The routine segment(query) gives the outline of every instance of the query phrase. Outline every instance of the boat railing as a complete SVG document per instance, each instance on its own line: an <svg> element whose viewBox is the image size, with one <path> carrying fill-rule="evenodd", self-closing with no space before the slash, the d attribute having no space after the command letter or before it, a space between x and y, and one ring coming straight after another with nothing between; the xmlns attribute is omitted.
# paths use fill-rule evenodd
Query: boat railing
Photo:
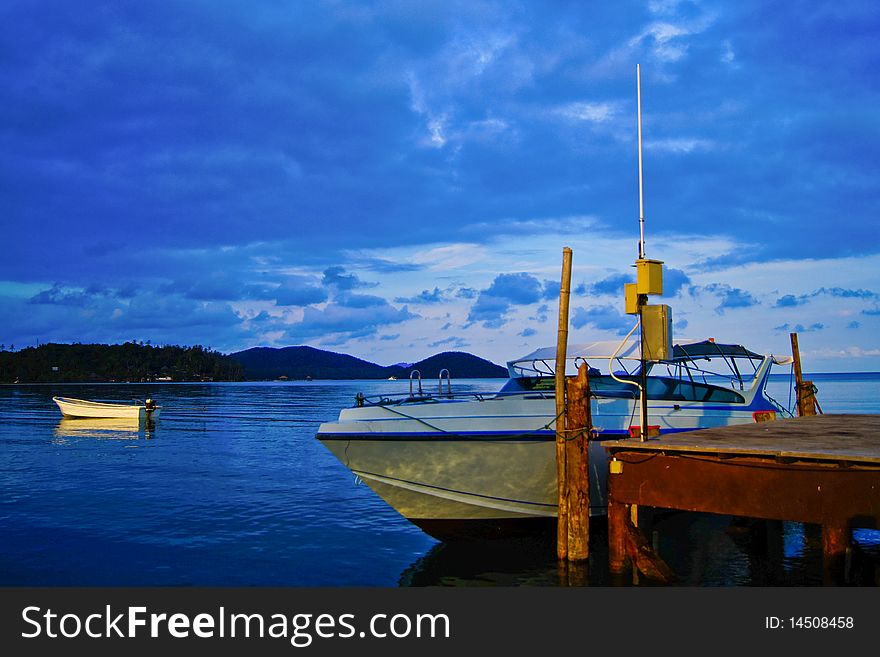
<svg viewBox="0 0 880 657"><path fill-rule="evenodd" d="M419 370L412 370L410 374L409 381L409 398L414 399L415 397L413 393L413 381L416 380L418 386L418 396L423 398L424 394L422 388L421 374ZM417 378L415 379L413 378L417 376Z"/></svg>
<svg viewBox="0 0 880 657"><path fill-rule="evenodd" d="M391 396L385 395L365 396L359 393L356 400L358 406L379 406L398 405L416 403L438 403L472 401L489 402L514 397L519 397L531 400L538 399L555 399L555 390L519 390L517 391L468 392L441 392L437 394L426 393L419 395L399 395ZM594 391L590 392L592 398L620 398L633 399L634 395L628 391Z"/></svg>
<svg viewBox="0 0 880 657"><path fill-rule="evenodd" d="M446 397L451 398L453 394L452 392L451 375L448 369L444 368L439 372L438 383L438 393L442 398L444 395L443 390L443 386L444 372L446 376L447 390Z"/></svg>

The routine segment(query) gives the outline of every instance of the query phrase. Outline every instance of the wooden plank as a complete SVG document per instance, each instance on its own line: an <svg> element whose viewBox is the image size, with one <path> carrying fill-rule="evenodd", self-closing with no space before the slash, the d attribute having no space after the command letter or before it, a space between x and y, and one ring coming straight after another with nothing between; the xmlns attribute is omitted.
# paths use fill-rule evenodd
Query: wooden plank
<svg viewBox="0 0 880 657"><path fill-rule="evenodd" d="M646 442L631 440L607 441L602 444L612 453L620 449L659 452L675 452L762 456L780 459L799 459L819 461L848 462L856 464L880 465L880 415L830 415L826 414L751 424L730 426L664 435Z"/></svg>
<svg viewBox="0 0 880 657"><path fill-rule="evenodd" d="M797 521L837 527L849 525L880 529L880 467L842 467L832 463L778 463L772 459L753 457L726 458L715 455L699 455L675 453L651 453L635 448L613 454L619 465L617 474L609 474L609 535L611 531L611 510L614 505L639 505L758 518Z"/></svg>

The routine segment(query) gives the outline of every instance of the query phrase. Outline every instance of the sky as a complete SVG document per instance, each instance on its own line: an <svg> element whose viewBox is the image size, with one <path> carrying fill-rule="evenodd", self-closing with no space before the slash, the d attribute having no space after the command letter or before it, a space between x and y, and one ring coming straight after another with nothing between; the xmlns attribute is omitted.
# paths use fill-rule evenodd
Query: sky
<svg viewBox="0 0 880 657"><path fill-rule="evenodd" d="M664 296L651 299L672 306L675 337L736 342L763 353L786 354L797 330L805 371L880 371L880 5L874 1L744 2L653 0L642 2L285 2L281 1L87 2L8 0L0 5L0 223L4 247L0 265L0 343L16 349L48 342L199 344L227 353L255 346L311 345L385 364L415 361L441 351L464 350L500 363L556 342L562 247L573 248L570 342L617 339L633 328L633 317L624 314L623 283L633 280L639 233L636 65L641 64L646 256L664 261Z"/></svg>

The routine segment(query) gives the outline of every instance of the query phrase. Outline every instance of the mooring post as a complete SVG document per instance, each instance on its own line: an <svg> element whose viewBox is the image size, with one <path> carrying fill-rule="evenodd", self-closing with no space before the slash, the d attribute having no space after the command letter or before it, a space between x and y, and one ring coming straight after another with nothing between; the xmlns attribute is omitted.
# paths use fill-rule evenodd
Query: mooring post
<svg viewBox="0 0 880 657"><path fill-rule="evenodd" d="M797 404L798 416L816 416L817 404L812 381L804 381L801 364L799 350L797 333L790 333L795 379L796 400Z"/></svg>
<svg viewBox="0 0 880 657"><path fill-rule="evenodd" d="M557 532L557 556L561 561L568 557L568 498L566 457L565 412L565 379L569 310L570 288L572 260L572 249L564 246L560 292L559 317L555 374L556 446L557 486L558 493L557 514L558 519Z"/></svg>
<svg viewBox="0 0 880 657"><path fill-rule="evenodd" d="M566 473L568 512L567 552L569 561L579 561L589 559L589 512L590 508L589 487L589 439L592 426L591 420L589 375L587 363L582 363L578 371L577 377L568 379L566 387L567 398L566 419Z"/></svg>

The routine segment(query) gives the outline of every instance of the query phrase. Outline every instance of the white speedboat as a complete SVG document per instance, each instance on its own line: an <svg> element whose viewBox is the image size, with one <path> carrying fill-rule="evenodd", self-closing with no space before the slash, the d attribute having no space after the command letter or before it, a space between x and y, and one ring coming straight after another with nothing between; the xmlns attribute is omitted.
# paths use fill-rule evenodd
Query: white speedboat
<svg viewBox="0 0 880 657"><path fill-rule="evenodd" d="M557 490L555 455L555 348L547 348L508 363L509 381L495 394L456 395L440 384L437 394L411 394L398 398L367 398L359 394L354 407L342 410L337 421L321 424L317 437L336 457L399 513L436 538L503 534L555 523ZM736 345L702 341L675 344L673 359L647 365L648 427L666 433L769 420L786 411L764 392L771 366L791 362L771 355L763 356ZM590 367L591 404L594 438L590 444L591 514L605 513L607 457L601 441L625 437L638 432L639 417L638 368L638 342L633 340L617 352L613 342L569 346L567 372L572 374L583 361Z"/></svg>
<svg viewBox="0 0 880 657"><path fill-rule="evenodd" d="M65 417L76 418L110 418L135 420L154 419L159 416L160 409L153 400L147 399L144 404L130 404L108 403L61 397L53 397L53 401L57 404L61 412Z"/></svg>

